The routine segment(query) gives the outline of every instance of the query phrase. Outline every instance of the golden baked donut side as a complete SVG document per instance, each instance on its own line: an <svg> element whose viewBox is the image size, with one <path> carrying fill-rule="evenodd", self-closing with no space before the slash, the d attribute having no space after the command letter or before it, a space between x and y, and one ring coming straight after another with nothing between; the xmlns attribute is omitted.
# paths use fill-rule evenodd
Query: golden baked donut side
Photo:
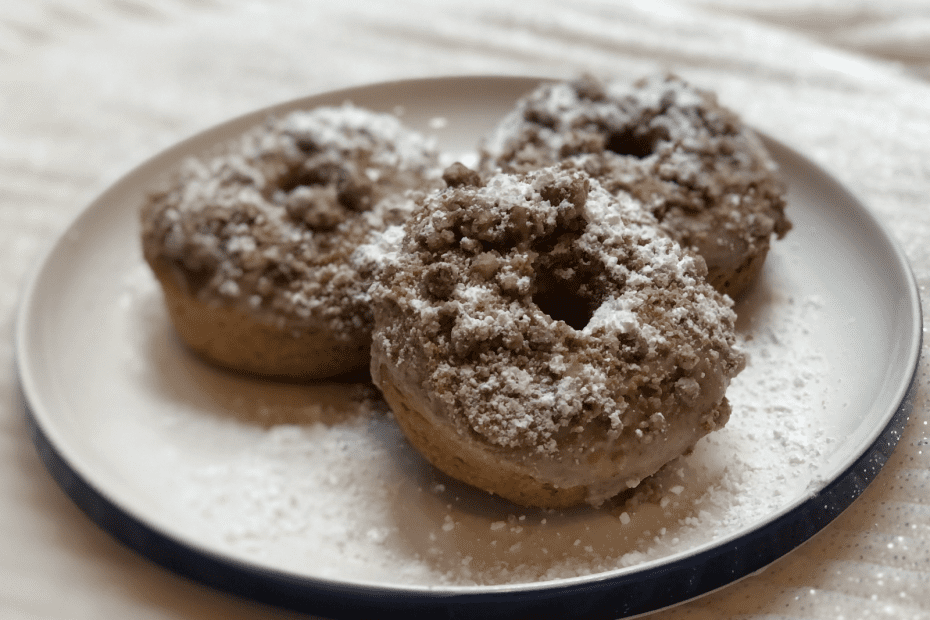
<svg viewBox="0 0 930 620"><path fill-rule="evenodd" d="M185 344L194 352L215 364L235 371L268 376L296 378L329 377L364 367L369 363L370 339L360 335L347 339L335 337L330 330L299 323L292 328L273 319L263 320L252 310L242 309L236 306L204 300L184 289L186 285L170 265L156 264L153 269L162 289L167 310L175 330Z"/></svg>

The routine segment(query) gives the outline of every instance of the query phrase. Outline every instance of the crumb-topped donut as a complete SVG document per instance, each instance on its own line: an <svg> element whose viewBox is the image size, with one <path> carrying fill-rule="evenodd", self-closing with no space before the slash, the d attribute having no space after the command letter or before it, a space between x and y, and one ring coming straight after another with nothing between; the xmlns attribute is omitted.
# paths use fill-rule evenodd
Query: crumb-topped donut
<svg viewBox="0 0 930 620"><path fill-rule="evenodd" d="M733 302L704 282L704 261L658 231L653 217L628 194L611 195L580 171L549 168L522 175L498 174L482 186L477 174L459 165L444 174L450 188L427 196L403 228L392 227L381 240L382 265L370 290L375 318L371 373L411 443L437 467L454 477L523 505L561 507L585 502L596 504L638 483L672 459L690 450L700 437L725 424L730 412L724 391L745 362L735 345Z"/></svg>
<svg viewBox="0 0 930 620"><path fill-rule="evenodd" d="M708 267L708 281L720 291L737 299L761 271L773 233L780 238L791 228L785 210L784 188L776 176L776 166L759 138L743 124L734 113L720 105L712 93L695 88L676 76L656 76L630 84L617 81L604 83L588 76L571 82L545 84L526 96L484 141L482 164L485 171L523 172L568 159L599 180L609 192L625 191L640 199L658 219L663 230L704 257Z"/></svg>
<svg viewBox="0 0 930 620"><path fill-rule="evenodd" d="M152 195L142 209L143 254L162 285L173 324L185 343L206 358L231 369L272 376L325 377L365 367L369 360L371 317L367 292L374 264L352 258L356 248L390 225L402 222L412 205L407 190L425 190L441 185L438 157L431 143L418 133L404 128L396 118L348 105L295 112L252 129L211 156L186 161L168 187Z"/></svg>

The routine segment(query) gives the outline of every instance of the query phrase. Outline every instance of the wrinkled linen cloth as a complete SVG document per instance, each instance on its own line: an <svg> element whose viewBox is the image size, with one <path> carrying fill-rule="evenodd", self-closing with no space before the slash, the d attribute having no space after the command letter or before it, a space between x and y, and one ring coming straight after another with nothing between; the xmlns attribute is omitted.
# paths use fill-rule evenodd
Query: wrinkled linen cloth
<svg viewBox="0 0 930 620"><path fill-rule="evenodd" d="M159 151L200 130L250 110L309 94L385 80L451 75L490 74L572 77L583 71L608 76L670 70L714 91L749 122L817 162L863 199L905 250L919 285L926 317L930 279L930 6L919 1L849 2L838 0L687 0L647 3L602 0L497 2L489 0L311 3L298 0L6 0L0 8L0 344L0 520L5 540L0 558L0 616L7 618L281 618L293 615L216 592L173 575L118 544L81 514L46 472L29 437L18 392L11 335L17 302L31 268L78 213L116 179ZM925 343L914 410L894 455L863 495L820 534L762 572L679 607L654 613L655 618L930 618L930 392Z"/></svg>

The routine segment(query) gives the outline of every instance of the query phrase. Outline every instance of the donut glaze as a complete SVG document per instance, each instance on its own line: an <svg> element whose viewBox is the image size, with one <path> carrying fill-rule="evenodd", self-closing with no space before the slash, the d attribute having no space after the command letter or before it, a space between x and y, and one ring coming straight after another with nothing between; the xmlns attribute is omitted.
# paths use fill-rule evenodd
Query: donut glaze
<svg viewBox="0 0 930 620"><path fill-rule="evenodd" d="M565 160L586 171L612 193L625 192L639 198L660 222L660 227L682 245L699 253L708 265L708 281L720 291L736 299L743 294L761 270L773 235L780 239L792 226L785 215L784 189L776 174L776 166L758 137L741 122L736 114L720 105L713 93L698 89L676 76L654 76L630 84L618 81L602 82L587 76L575 81L545 84L523 98L484 140L481 166L485 175L499 171L524 172Z"/></svg>
<svg viewBox="0 0 930 620"><path fill-rule="evenodd" d="M395 117L349 106L321 108L271 119L205 157L188 160L164 188L152 194L142 210L142 237L144 256L161 283L174 327L191 349L213 362L236 370L263 375L308 378L330 376L368 366L372 317L367 293L374 265L352 254L388 226L403 221L413 204L407 192L441 186L437 152L424 137L403 127Z"/></svg>
<svg viewBox="0 0 930 620"><path fill-rule="evenodd" d="M409 440L429 461L449 475L525 506L562 507L587 502L597 505L657 471L666 462L690 450L699 438L723 425L730 414L724 390L745 363L735 344L733 302L704 282L705 262L658 231L654 217L630 195L609 193L580 170L553 167L522 174L498 174L483 184L474 172L458 165L446 171L447 189L424 198L405 225L387 230L377 250L382 266L370 291L375 320L371 372Z"/></svg>

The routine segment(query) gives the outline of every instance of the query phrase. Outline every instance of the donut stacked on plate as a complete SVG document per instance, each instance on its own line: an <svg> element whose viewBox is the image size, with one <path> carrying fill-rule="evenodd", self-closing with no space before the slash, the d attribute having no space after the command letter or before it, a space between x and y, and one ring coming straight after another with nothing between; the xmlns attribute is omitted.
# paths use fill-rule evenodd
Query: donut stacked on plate
<svg viewBox="0 0 930 620"><path fill-rule="evenodd" d="M441 186L437 151L423 136L403 127L395 117L347 105L293 113L251 130L210 157L188 160L167 188L152 195L142 211L143 254L162 285L174 327L191 349L219 365L260 375L307 378L333 376L368 366L372 321L368 292L374 266L354 251L390 225L402 223L413 206L413 194Z"/></svg>
<svg viewBox="0 0 930 620"><path fill-rule="evenodd" d="M653 78L625 88L584 78L575 82L543 85L521 101L484 142L478 171L456 164L439 173L437 156L425 140L390 117L348 106L295 113L254 130L213 157L189 162L168 189L153 195L143 210L144 254L162 284L175 328L194 351L226 367L267 375L326 377L366 364L411 443L437 467L452 476L523 505L558 507L600 502L640 482L726 422L730 412L724 391L745 362L735 343L732 295L742 292L760 270L771 237L788 231L782 191L763 145L711 96L675 78Z"/></svg>
<svg viewBox="0 0 930 620"><path fill-rule="evenodd" d="M775 165L758 137L744 126L734 113L719 105L714 94L696 88L675 76L655 76L630 84L619 82L603 83L591 77L544 85L523 99L485 140L482 161L483 171L523 172L563 161L588 172L610 192L627 192L642 201L658 220L661 230L703 257L708 265L708 281L718 290L736 299L743 294L761 271L773 234L781 238L791 227L785 215L784 189L774 173Z"/></svg>

